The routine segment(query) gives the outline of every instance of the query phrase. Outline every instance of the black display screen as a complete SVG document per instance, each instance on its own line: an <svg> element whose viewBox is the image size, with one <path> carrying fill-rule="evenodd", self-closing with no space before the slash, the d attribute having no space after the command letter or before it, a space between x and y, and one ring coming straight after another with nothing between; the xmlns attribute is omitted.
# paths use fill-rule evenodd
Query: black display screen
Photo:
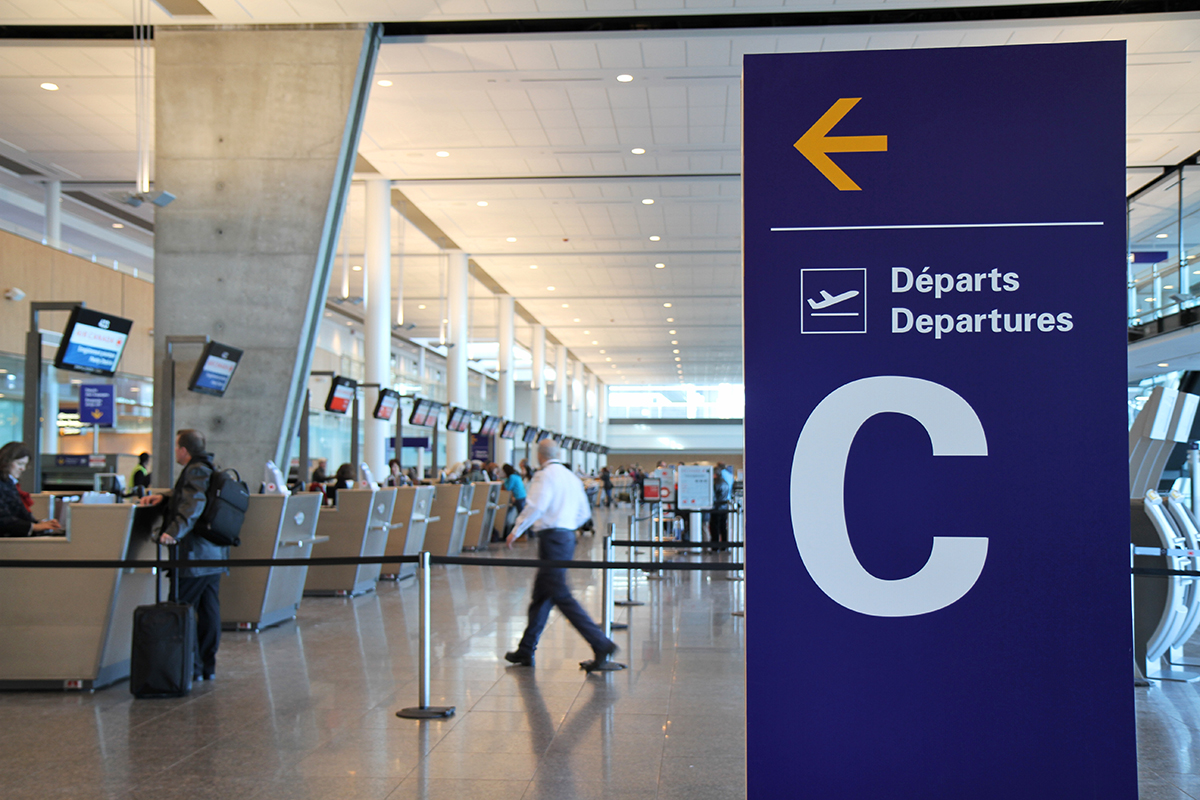
<svg viewBox="0 0 1200 800"><path fill-rule="evenodd" d="M196 366L188 385L190 391L221 397L226 391L244 351L216 342L209 342Z"/></svg>
<svg viewBox="0 0 1200 800"><path fill-rule="evenodd" d="M133 324L131 320L77 306L72 309L55 358L55 367L109 377L114 376Z"/></svg>

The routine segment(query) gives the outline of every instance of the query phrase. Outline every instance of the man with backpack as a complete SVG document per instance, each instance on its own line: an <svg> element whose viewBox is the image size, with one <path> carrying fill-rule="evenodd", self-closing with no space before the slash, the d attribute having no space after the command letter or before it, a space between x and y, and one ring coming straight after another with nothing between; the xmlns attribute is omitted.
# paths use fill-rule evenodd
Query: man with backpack
<svg viewBox="0 0 1200 800"><path fill-rule="evenodd" d="M183 468L169 497L157 493L141 499L140 505L157 505L167 501L163 524L157 543L164 545L178 545L176 553L179 560L228 560L228 548L206 538L207 526L204 516L214 472L212 454L207 453L205 435L194 429L179 430L176 439L175 461ZM220 641L221 623L219 600L220 577L228 571L223 567L187 567L179 570L177 587L178 601L192 606L197 614L197 649L193 661L194 680L212 680L215 676L215 660Z"/></svg>

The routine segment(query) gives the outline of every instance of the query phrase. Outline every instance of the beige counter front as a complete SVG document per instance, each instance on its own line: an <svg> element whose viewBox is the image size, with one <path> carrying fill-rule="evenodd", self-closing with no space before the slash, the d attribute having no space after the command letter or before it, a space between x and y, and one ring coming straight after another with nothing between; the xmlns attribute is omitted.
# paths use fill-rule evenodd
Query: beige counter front
<svg viewBox="0 0 1200 800"><path fill-rule="evenodd" d="M438 484L436 488L436 493L432 508L432 515L437 517L437 522L431 521L427 529L424 548L435 555L446 556L458 555L462 551L469 518L473 513L471 506L475 491L475 484Z"/></svg>
<svg viewBox="0 0 1200 800"><path fill-rule="evenodd" d="M386 550L396 495L396 488L341 490L337 492L337 506L333 508L325 507L319 513L316 533L329 539L315 545L311 557L357 557L382 556ZM373 590L381 572L381 564L339 566L313 566L308 569L304 591L304 595L323 596L339 596L356 595Z"/></svg>
<svg viewBox="0 0 1200 800"><path fill-rule="evenodd" d="M0 689L51 689L92 690L129 677L133 611L137 606L154 603L154 570L44 568L0 568ZM155 546L146 533L148 525L138 525L139 533L133 534L135 509L133 505L72 505L66 510L67 537L0 538L0 558L7 560L93 560L154 559ZM138 516L156 517L154 509L137 509Z"/></svg>
<svg viewBox="0 0 1200 800"><path fill-rule="evenodd" d="M388 556L417 555L424 547L428 525L437 522L438 518L430 515L436 489L433 485L399 487L393 514L393 530L389 536L386 552ZM381 579L398 580L416 575L416 563L384 563Z"/></svg>

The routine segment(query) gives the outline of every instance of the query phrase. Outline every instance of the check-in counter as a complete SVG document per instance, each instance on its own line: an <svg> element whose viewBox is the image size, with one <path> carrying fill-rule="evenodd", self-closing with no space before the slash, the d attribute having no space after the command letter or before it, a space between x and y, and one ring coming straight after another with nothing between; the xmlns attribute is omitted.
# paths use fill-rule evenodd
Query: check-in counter
<svg viewBox="0 0 1200 800"><path fill-rule="evenodd" d="M478 482L474 484L475 489L471 505L472 516L469 518L465 540L467 550L480 550L487 549L490 543L493 529L499 505L502 484L498 482Z"/></svg>
<svg viewBox="0 0 1200 800"><path fill-rule="evenodd" d="M405 555L417 555L424 547L428 524L438 522L437 516L430 516L436 489L433 485L399 487L396 491L397 495L392 518L393 528L388 540L386 555L394 556ZM384 563L381 579L398 580L416 575L416 563Z"/></svg>
<svg viewBox="0 0 1200 800"><path fill-rule="evenodd" d="M313 546L312 558L382 556L386 548L396 496L396 488L382 489L346 489L337 491L336 507L322 509L318 516L316 534L328 539ZM304 591L305 596L353 596L373 590L381 572L381 563L338 566L312 566L308 570Z"/></svg>
<svg viewBox="0 0 1200 800"><path fill-rule="evenodd" d="M473 513L471 506L476 484L440 484L436 487L436 493L431 512L439 519L428 526L425 539L425 549L436 555L450 556L459 554L463 547L469 518Z"/></svg>
<svg viewBox="0 0 1200 800"><path fill-rule="evenodd" d="M90 691L129 677L134 608L154 602L154 570L148 569L0 568L0 689L58 689ZM149 524L134 526L135 514L150 521L159 515L155 509L138 509L128 504L84 505L70 504L64 515L67 536L0 538L0 560L91 560L154 559L155 546L148 537Z"/></svg>
<svg viewBox="0 0 1200 800"><path fill-rule="evenodd" d="M240 559L310 558L314 544L328 539L315 535L322 495L318 493L300 493L293 495L251 495L240 536L242 544L229 550L230 573L222 579L220 590L222 625L223 629L257 631L294 618L301 602L309 567L305 566L239 568L233 565Z"/></svg>

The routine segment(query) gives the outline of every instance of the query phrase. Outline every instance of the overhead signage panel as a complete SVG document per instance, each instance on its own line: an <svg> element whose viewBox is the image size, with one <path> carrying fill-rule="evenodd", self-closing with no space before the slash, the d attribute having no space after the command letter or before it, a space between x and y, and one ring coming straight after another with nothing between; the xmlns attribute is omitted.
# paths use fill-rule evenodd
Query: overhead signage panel
<svg viewBox="0 0 1200 800"><path fill-rule="evenodd" d="M755 610L748 640L748 767L750 800L795 796L862 798L1137 797L1131 677L1125 399L1124 42L1035 46L747 56L744 75L746 465L755 486L748 508L747 605Z"/></svg>

